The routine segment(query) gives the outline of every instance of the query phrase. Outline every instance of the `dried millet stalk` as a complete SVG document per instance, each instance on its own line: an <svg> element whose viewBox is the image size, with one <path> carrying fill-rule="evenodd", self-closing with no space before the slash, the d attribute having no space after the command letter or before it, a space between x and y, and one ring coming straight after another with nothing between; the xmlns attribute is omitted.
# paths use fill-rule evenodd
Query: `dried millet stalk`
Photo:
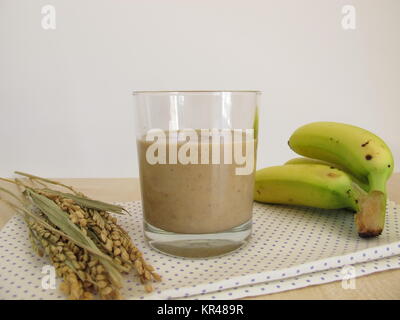
<svg viewBox="0 0 400 320"><path fill-rule="evenodd" d="M119 272L127 273L132 269L136 271L147 292L153 291L151 281L161 281L161 277L144 260L140 251L135 247L126 231L117 224L117 219L108 212L121 213L125 210L121 207L89 199L72 188L50 180L20 173L35 181L39 180L65 187L75 194L68 194L49 189L43 183L44 189L40 189L29 186L18 180L1 179L16 184L22 189L25 199L20 199L4 188L0 188L0 190L9 194L19 201L22 206L21 208L5 200L14 209L23 214L29 228L29 236L34 250L42 257L45 252L56 269L57 275L63 279L60 289L71 299L91 299L96 293L103 299L121 299L119 290L122 285Z"/></svg>
<svg viewBox="0 0 400 320"><path fill-rule="evenodd" d="M102 251L112 257L115 263L119 265L128 273L133 267L139 276L141 283L143 283L147 292L153 291L151 281L161 281L161 277L156 273L153 267L145 262L141 253L132 242L129 236L125 230L117 224L117 219L110 214L104 211L100 211L81 207L71 199L60 197L62 196L47 193L41 190L41 194L52 200L65 212L69 214L69 219L90 237L98 246ZM109 290L102 290L106 292Z"/></svg>
<svg viewBox="0 0 400 320"><path fill-rule="evenodd" d="M105 269L98 259L89 254L83 249L72 243L72 242L52 233L45 228L35 223L30 223L29 226L36 239L39 239L40 244L44 251L49 257L56 270L57 275L61 277L64 281L60 288L70 299L91 299L94 293L98 292L102 299L120 299L121 297L118 288L114 288Z"/></svg>
<svg viewBox="0 0 400 320"><path fill-rule="evenodd" d="M28 225L31 233L39 242L45 253L49 256L50 260L55 268L57 275L64 280L60 287L61 290L71 299L91 299L93 295L90 291L87 291L88 287L84 288L84 284L83 280L76 276L76 273L83 273L84 266L78 262L75 254L71 249L70 243L58 235L48 230L42 226L36 223L31 220L27 220ZM73 251L78 252L78 248Z"/></svg>

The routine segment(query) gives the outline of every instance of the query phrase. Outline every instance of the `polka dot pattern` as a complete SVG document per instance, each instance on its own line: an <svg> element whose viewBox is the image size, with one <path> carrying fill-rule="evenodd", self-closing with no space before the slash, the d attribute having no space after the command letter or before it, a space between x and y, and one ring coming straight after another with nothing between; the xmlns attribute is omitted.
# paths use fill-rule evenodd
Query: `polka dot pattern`
<svg viewBox="0 0 400 320"><path fill-rule="evenodd" d="M118 216L121 225L129 232L135 243L143 253L147 261L151 263L163 277L163 282L155 284L155 291L147 295L142 286L133 274L125 276L125 284L121 294L127 299L171 299L175 298L202 299L232 299L293 289L319 283L341 280L343 276L341 272L343 266L352 265L356 268L356 276L400 267L400 229L399 206L389 200L387 210L387 219L384 232L380 237L366 240L358 237L351 213L338 210L329 211L318 209L271 205L254 204L253 233L249 244L229 255L217 258L198 260L175 258L161 254L149 248L145 242L142 231L141 202L120 203L130 211L131 215ZM48 263L46 258L40 258L33 254L31 249L26 226L20 216L14 216L0 232L0 299L62 299L66 298L56 289L42 289L42 278L47 275L42 272L42 267Z"/></svg>
<svg viewBox="0 0 400 320"><path fill-rule="evenodd" d="M236 299L286 291L309 286L337 281L340 281L336 284L341 288L351 281L354 281L354 289L358 289L356 277L362 276L373 273L387 270L400 268L400 255L397 255L367 262L326 270L280 280L271 281L255 285L250 285L223 290L219 290L215 292L187 297L177 298L181 300L187 299L198 300L219 300ZM355 268L350 270L349 278L344 278L349 266ZM349 280L351 276L354 276L354 280Z"/></svg>

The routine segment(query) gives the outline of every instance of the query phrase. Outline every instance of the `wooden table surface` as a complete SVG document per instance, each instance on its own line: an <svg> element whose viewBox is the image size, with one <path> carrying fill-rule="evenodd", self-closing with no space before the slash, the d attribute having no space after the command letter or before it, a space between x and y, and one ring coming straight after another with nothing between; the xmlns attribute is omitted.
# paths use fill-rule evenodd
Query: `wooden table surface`
<svg viewBox="0 0 400 320"><path fill-rule="evenodd" d="M246 299L277 299L281 300L286 299L400 299L400 269L376 273L356 278L356 289L350 289L346 290L341 287L341 281L307 287L284 292L248 298ZM125 179L57 179L57 180L75 187L90 197L100 200L107 201L131 201L140 199L140 189L138 179L134 178L129 178ZM389 198L400 203L400 173L396 173L391 178L388 184ZM3 204L0 204L0 228L2 228L13 214L12 210ZM10 188L10 184L0 181L0 186ZM3 193L2 197L6 198Z"/></svg>

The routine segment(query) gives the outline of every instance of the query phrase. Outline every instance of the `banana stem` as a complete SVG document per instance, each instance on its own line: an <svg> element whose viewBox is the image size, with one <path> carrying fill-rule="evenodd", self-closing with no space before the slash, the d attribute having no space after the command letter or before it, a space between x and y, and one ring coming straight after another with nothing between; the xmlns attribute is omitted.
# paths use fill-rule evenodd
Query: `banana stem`
<svg viewBox="0 0 400 320"><path fill-rule="evenodd" d="M385 194L386 194L386 185L388 178L388 176L382 173L371 173L368 177L369 184L370 188L370 191L379 191Z"/></svg>
<svg viewBox="0 0 400 320"><path fill-rule="evenodd" d="M386 211L386 200L387 202L386 184L388 176L380 172L372 172L368 177L370 191L366 197L362 198L359 206L359 210L355 217L355 221L360 237L368 238L377 236L381 234L384 228Z"/></svg>
<svg viewBox="0 0 400 320"><path fill-rule="evenodd" d="M385 221L386 205L386 194L380 191L371 191L366 197L362 198L359 204L359 210L355 216L355 222L358 230L359 236L364 238L373 237L377 236L381 234L383 230Z"/></svg>
<svg viewBox="0 0 400 320"><path fill-rule="evenodd" d="M354 197L356 214L355 217L355 222L359 236L365 238L378 236L382 233L385 221L386 201L386 194L380 191L374 190L367 193L359 186L355 183L352 183L352 192Z"/></svg>

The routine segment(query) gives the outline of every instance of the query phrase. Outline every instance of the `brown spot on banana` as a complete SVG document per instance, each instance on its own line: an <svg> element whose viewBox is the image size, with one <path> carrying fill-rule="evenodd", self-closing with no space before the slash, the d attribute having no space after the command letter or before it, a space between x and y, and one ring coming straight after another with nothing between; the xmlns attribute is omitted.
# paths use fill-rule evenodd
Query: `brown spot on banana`
<svg viewBox="0 0 400 320"><path fill-rule="evenodd" d="M364 147L368 145L370 141L369 139L368 141L367 141L360 146L363 147Z"/></svg>
<svg viewBox="0 0 400 320"><path fill-rule="evenodd" d="M338 174L331 172L326 175L329 177L335 178L339 176Z"/></svg>

